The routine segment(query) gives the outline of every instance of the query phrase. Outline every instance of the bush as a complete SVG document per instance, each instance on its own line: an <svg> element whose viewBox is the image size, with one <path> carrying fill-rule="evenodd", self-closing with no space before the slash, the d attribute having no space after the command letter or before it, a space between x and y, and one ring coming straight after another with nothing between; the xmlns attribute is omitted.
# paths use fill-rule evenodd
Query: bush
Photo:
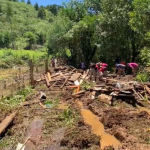
<svg viewBox="0 0 150 150"><path fill-rule="evenodd" d="M141 73L141 72L137 74L136 79L138 81L146 82L149 81L149 77L148 73Z"/></svg>

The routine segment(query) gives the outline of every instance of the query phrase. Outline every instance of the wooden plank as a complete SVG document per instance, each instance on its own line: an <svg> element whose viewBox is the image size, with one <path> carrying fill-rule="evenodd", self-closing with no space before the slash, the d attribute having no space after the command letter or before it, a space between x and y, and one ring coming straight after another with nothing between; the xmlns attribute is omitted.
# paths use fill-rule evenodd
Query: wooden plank
<svg viewBox="0 0 150 150"><path fill-rule="evenodd" d="M73 82L77 80L81 75L81 73L74 73L69 80L69 81L73 81Z"/></svg>
<svg viewBox="0 0 150 150"><path fill-rule="evenodd" d="M45 108L47 107L40 102L39 104L43 109L47 109Z"/></svg>
<svg viewBox="0 0 150 150"><path fill-rule="evenodd" d="M132 89L139 99L140 101L141 98L137 92L136 93L135 89Z"/></svg>
<svg viewBox="0 0 150 150"><path fill-rule="evenodd" d="M53 88L57 83L57 81L53 83L50 87L51 88Z"/></svg>
<svg viewBox="0 0 150 150"><path fill-rule="evenodd" d="M70 77L67 77L65 81L61 87L62 89Z"/></svg>
<svg viewBox="0 0 150 150"><path fill-rule="evenodd" d="M54 74L56 75L52 75L51 78L59 76L61 74Z"/></svg>
<svg viewBox="0 0 150 150"><path fill-rule="evenodd" d="M49 88L50 84L47 76L45 74L45 77L46 83Z"/></svg>
<svg viewBox="0 0 150 150"><path fill-rule="evenodd" d="M50 72L47 72L47 76L49 81L51 81L51 77Z"/></svg>
<svg viewBox="0 0 150 150"><path fill-rule="evenodd" d="M10 115L5 118L0 125L0 136L2 134L11 122L12 122L15 117L17 113L17 112L18 111L14 112Z"/></svg>
<svg viewBox="0 0 150 150"><path fill-rule="evenodd" d="M74 96L82 94L86 92L87 91L83 90L82 91L72 94L72 96Z"/></svg>
<svg viewBox="0 0 150 150"><path fill-rule="evenodd" d="M144 86L146 90L149 94L150 96L150 90L146 84L145 86Z"/></svg>

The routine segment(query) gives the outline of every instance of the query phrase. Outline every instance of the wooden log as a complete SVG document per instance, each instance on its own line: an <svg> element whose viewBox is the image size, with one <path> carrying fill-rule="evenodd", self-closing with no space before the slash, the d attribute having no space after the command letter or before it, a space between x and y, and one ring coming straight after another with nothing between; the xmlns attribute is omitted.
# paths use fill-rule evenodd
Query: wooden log
<svg viewBox="0 0 150 150"><path fill-rule="evenodd" d="M17 112L18 111L14 112L10 115L5 118L0 125L0 136L2 134L9 125L13 120L15 117L17 113Z"/></svg>
<svg viewBox="0 0 150 150"><path fill-rule="evenodd" d="M65 81L61 87L62 89L70 77L67 77Z"/></svg>

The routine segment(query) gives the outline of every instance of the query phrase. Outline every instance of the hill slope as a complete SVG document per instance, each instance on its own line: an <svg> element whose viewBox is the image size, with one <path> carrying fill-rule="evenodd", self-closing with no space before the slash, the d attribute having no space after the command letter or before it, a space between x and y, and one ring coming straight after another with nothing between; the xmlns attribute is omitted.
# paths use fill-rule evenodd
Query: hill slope
<svg viewBox="0 0 150 150"><path fill-rule="evenodd" d="M37 17L39 12L35 10L35 8L31 5L29 5L23 2L16 2L0 0L0 48L9 47L11 47L15 49L29 49L33 48L33 45L36 44L40 45L44 45L46 40L46 34L50 24L49 22L53 20L54 16L48 10L44 9L39 13L44 14L44 15L43 19Z"/></svg>

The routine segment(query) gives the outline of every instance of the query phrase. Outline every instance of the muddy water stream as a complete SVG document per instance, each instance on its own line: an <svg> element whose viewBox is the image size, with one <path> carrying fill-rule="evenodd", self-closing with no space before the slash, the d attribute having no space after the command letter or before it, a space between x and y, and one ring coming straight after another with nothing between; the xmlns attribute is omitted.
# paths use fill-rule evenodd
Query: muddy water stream
<svg viewBox="0 0 150 150"><path fill-rule="evenodd" d="M92 132L97 135L100 136L101 140L100 138L101 148L103 149L108 146L112 146L117 149L121 144L115 137L111 135L106 133L103 125L99 120L99 118L93 114L90 110L85 109L84 110L82 106L83 106L82 102L77 102L78 105L81 109L81 114L84 119L85 123L89 125L91 125L92 129Z"/></svg>

